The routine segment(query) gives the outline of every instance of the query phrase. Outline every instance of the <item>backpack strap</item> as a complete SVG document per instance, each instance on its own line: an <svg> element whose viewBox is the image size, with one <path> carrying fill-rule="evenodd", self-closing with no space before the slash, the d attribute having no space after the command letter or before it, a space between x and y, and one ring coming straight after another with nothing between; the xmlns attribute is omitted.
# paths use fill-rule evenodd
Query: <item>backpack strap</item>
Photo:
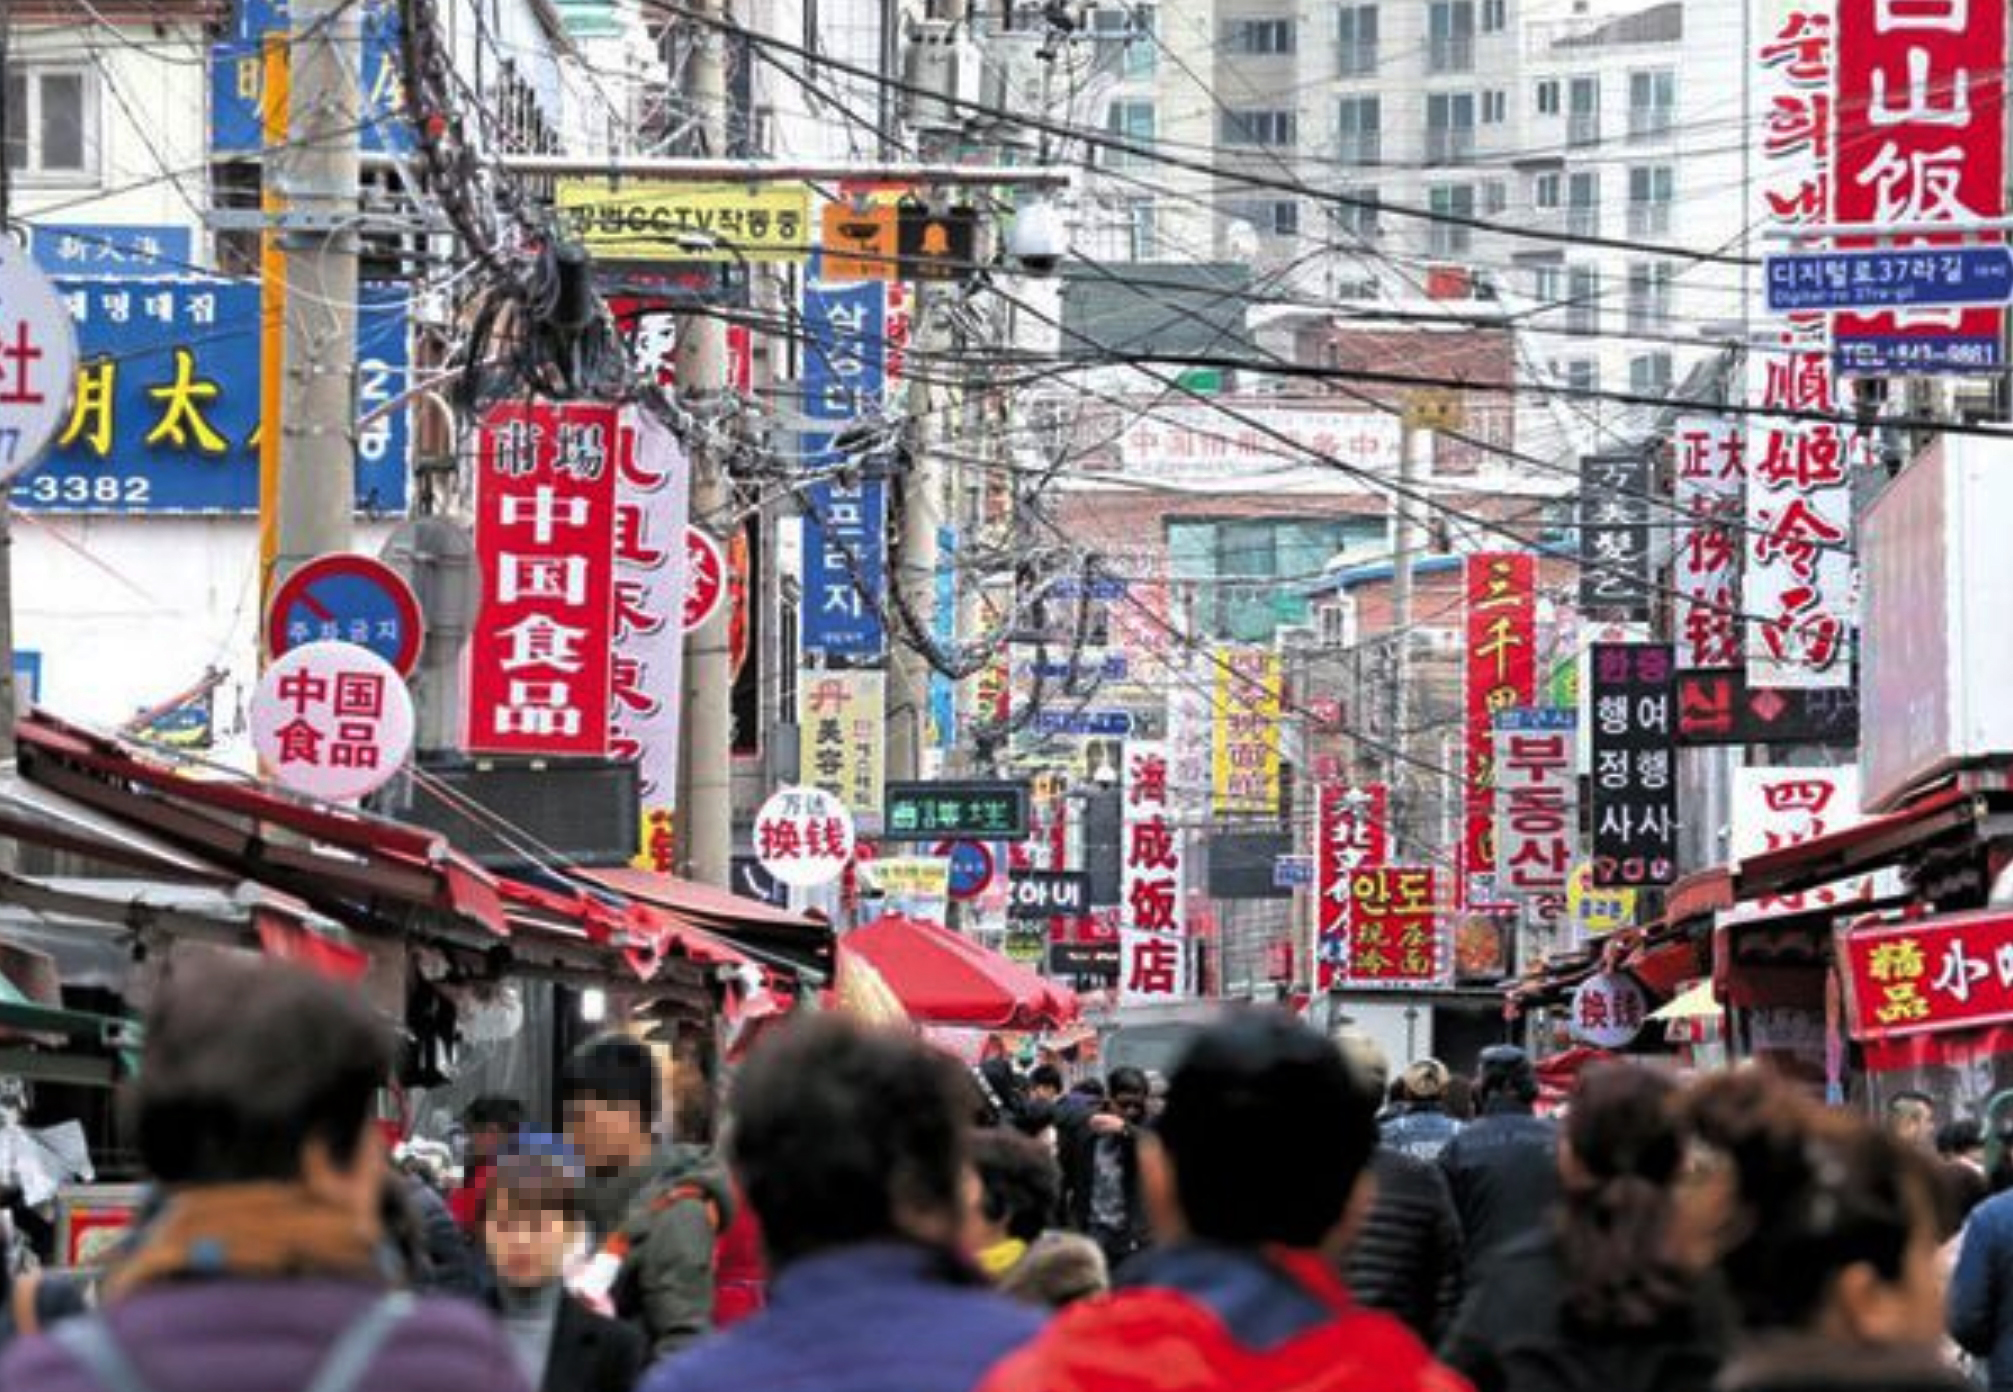
<svg viewBox="0 0 2013 1392"><path fill-rule="evenodd" d="M413 1313L416 1303L410 1292L396 1291L384 1295L343 1331L322 1362L304 1392L355 1392L387 1339Z"/></svg>
<svg viewBox="0 0 2013 1392"><path fill-rule="evenodd" d="M97 1314L61 1322L50 1331L48 1337L60 1347L98 1383L102 1392L150 1392L149 1386L137 1371L105 1319Z"/></svg>

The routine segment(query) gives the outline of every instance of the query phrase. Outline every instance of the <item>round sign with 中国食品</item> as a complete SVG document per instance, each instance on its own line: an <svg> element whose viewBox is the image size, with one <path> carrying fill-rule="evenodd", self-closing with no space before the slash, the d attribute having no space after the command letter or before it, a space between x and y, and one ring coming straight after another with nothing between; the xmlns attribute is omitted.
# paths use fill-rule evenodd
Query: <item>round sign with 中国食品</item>
<svg viewBox="0 0 2013 1392"><path fill-rule="evenodd" d="M295 648L273 662L263 674L252 699L250 717L253 743L264 765L280 785L326 801L350 801L376 790L397 774L411 754L415 735L414 707L403 679L389 663L368 649L344 642L322 641Z"/></svg>

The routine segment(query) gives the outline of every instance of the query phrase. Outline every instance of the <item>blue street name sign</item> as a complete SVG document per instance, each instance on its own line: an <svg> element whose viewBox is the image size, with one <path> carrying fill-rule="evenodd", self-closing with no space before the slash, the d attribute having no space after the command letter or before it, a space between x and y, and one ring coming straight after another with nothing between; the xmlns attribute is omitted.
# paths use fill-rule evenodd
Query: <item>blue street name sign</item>
<svg viewBox="0 0 2013 1392"><path fill-rule="evenodd" d="M1928 306L1993 305L2013 301L2013 248L1991 247L1902 248L1797 254L1766 257L1768 309L1778 313L1824 310L1863 311Z"/></svg>
<svg viewBox="0 0 2013 1392"><path fill-rule="evenodd" d="M1038 714L1035 724L1039 733L1050 734L1118 737L1131 733L1132 717L1125 711L1101 710L1079 711L1043 711Z"/></svg>

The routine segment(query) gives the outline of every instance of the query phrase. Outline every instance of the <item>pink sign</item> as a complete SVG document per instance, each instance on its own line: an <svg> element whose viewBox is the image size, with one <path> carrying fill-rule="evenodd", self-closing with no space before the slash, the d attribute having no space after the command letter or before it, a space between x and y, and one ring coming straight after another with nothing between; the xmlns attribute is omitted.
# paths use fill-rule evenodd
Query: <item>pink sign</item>
<svg viewBox="0 0 2013 1392"><path fill-rule="evenodd" d="M395 668L373 652L346 642L322 641L299 646L273 661L261 678L250 705L252 741L264 765L283 786L329 802L357 799L388 782L406 762L414 742L414 713L410 695Z"/></svg>

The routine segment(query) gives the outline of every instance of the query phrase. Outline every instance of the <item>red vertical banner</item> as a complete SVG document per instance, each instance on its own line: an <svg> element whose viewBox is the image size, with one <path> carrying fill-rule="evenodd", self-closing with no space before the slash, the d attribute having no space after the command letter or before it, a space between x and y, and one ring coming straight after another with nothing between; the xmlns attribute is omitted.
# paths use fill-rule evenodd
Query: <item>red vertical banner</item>
<svg viewBox="0 0 2013 1392"><path fill-rule="evenodd" d="M2007 0L1835 0L1836 130L1832 188L1834 222L1851 225L1964 224L2005 216L2005 100L2008 12ZM2003 364L2004 309L1989 305L1921 308L1835 316L1833 333L1841 370L1879 375L1994 371ZM1933 234L1881 237L1879 247L1977 243L1977 235ZM1840 247L1873 245L1865 240L1840 239ZM1981 239L2002 243L2003 233Z"/></svg>
<svg viewBox="0 0 2013 1392"><path fill-rule="evenodd" d="M1388 859L1388 789L1380 783L1353 789L1327 783L1318 789L1316 872L1316 955L1319 987L1325 990L1347 979L1351 952L1352 878L1357 869L1380 866Z"/></svg>
<svg viewBox="0 0 2013 1392"><path fill-rule="evenodd" d="M478 447L475 542L483 596L468 645L466 747L472 752L558 756L601 756L609 749L615 593L616 489L623 441L619 406L601 403L510 402L494 408L482 422Z"/></svg>
<svg viewBox="0 0 2013 1392"><path fill-rule="evenodd" d="M1466 631L1464 721L1466 738L1464 759L1465 817L1456 894L1459 905L1472 908L1504 906L1496 884L1494 718L1498 713L1535 704L1536 562L1531 554L1484 553L1468 556L1465 569Z"/></svg>

